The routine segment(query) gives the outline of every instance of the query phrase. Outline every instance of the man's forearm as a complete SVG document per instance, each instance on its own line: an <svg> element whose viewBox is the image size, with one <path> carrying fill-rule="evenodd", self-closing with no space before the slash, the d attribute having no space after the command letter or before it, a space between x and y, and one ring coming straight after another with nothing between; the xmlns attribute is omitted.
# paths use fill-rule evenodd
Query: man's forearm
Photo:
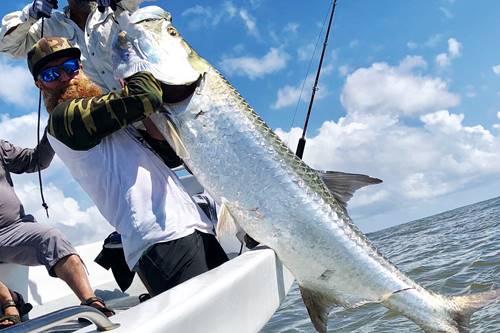
<svg viewBox="0 0 500 333"><path fill-rule="evenodd" d="M34 159L39 161L37 161L37 162L41 170L45 169L49 166L52 161L55 154L55 153L51 146L50 145L49 140L48 142L46 131L40 141L39 145L35 148L34 155Z"/></svg>
<svg viewBox="0 0 500 333"><path fill-rule="evenodd" d="M142 72L134 75L127 80L127 85L120 94L112 93L98 97L77 99L61 103L51 113L49 121L49 133L69 147L75 150L87 150L97 145L105 137L130 124L143 119L158 109L162 102L162 95L161 86L151 74Z"/></svg>
<svg viewBox="0 0 500 333"><path fill-rule="evenodd" d="M37 20L30 17L28 12L30 5L27 5L23 10L10 13L4 16L0 30L0 52L5 52L16 57L24 57L32 46L40 37L40 25Z"/></svg>
<svg viewBox="0 0 500 333"><path fill-rule="evenodd" d="M1 156L5 164L6 169L10 172L18 174L25 173L36 172L39 165L41 170L48 167L54 156L54 152L47 139L46 135L44 135L41 140L39 145L33 149L19 147L7 141L1 140L0 143L1 147L0 148Z"/></svg>

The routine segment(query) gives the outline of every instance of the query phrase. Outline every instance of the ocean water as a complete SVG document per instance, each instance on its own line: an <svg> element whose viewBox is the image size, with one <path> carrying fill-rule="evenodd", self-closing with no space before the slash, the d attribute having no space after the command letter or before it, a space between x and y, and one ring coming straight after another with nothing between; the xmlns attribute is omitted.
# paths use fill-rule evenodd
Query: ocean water
<svg viewBox="0 0 500 333"><path fill-rule="evenodd" d="M500 197L460 208L367 235L379 250L402 271L425 288L444 295L459 295L488 290L493 287L500 288ZM329 317L328 332L384 333L403 332L422 332L415 324L404 317L379 305L370 304L354 309L334 308ZM265 333L284 332L316 332L311 323L295 283L282 305L261 332ZM500 300L476 312L471 319L471 333L500 333Z"/></svg>

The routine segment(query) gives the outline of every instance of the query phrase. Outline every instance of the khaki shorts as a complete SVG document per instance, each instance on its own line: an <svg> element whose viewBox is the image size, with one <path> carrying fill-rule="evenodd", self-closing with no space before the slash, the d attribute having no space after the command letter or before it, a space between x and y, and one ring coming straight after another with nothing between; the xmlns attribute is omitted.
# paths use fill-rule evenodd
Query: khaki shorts
<svg viewBox="0 0 500 333"><path fill-rule="evenodd" d="M35 222L19 222L8 226L0 228L0 262L13 263L30 266L44 265L51 276L55 276L53 268L59 260L69 255L76 254L76 251L63 234L54 228Z"/></svg>

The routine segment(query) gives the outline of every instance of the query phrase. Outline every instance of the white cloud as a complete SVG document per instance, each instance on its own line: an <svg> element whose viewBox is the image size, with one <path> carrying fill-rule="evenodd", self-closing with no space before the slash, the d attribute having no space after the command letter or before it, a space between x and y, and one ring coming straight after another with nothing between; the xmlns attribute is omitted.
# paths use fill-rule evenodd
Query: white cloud
<svg viewBox="0 0 500 333"><path fill-rule="evenodd" d="M238 10L237 9L231 1L226 1L223 3L223 7L227 15L228 14L231 18L235 16L236 16Z"/></svg>
<svg viewBox="0 0 500 333"><path fill-rule="evenodd" d="M492 71L497 75L500 75L500 65L496 65L492 67Z"/></svg>
<svg viewBox="0 0 500 333"><path fill-rule="evenodd" d="M231 58L225 58L221 61L220 65L223 70L231 75L247 76L252 80L283 69L286 67L289 56L285 51L277 48L271 48L269 52L261 58L251 57L250 56Z"/></svg>
<svg viewBox="0 0 500 333"><path fill-rule="evenodd" d="M360 44L359 40L353 40L349 43L349 47L354 48L360 45Z"/></svg>
<svg viewBox="0 0 500 333"><path fill-rule="evenodd" d="M314 44L310 43L308 44L303 46L297 49L298 60L303 61L309 61L311 58L314 52Z"/></svg>
<svg viewBox="0 0 500 333"><path fill-rule="evenodd" d="M475 141L476 137L482 141L488 143L494 141L494 138L490 132L480 125L472 126L463 126L462 123L464 118L464 114L451 114L446 110L441 110L434 113L421 116L420 119L425 125L425 127L431 131L436 132L436 131L446 135L454 135L458 133L467 140Z"/></svg>
<svg viewBox="0 0 500 333"><path fill-rule="evenodd" d="M458 105L458 97L450 91L442 79L422 75L415 70L424 68L421 58L405 59L399 66L392 67L384 63L377 63L367 68L357 69L347 77L342 94L343 104L346 109L346 115L337 121L325 121L318 131L307 138L304 160L315 169L336 170L368 174L382 179L384 183L366 188L354 196L351 208L374 211L376 207L383 207L385 212L397 207L415 207L436 198L497 179L500 175L500 160L497 155L500 150L500 132L492 133L480 124L470 126L464 124L465 116L445 109ZM301 132L297 127L287 132L277 128L277 133L294 149ZM402 117L413 118L412 126L406 125ZM500 111L497 116L500 120Z"/></svg>
<svg viewBox="0 0 500 333"><path fill-rule="evenodd" d="M444 7L441 7L439 8L440 10L444 15L447 19L450 19L454 17L454 16L450 10Z"/></svg>
<svg viewBox="0 0 500 333"><path fill-rule="evenodd" d="M493 128L498 129L500 129L500 124L495 124L494 123ZM497 113L497 117L500 121L500 111L498 111Z"/></svg>
<svg viewBox="0 0 500 333"><path fill-rule="evenodd" d="M448 53L441 53L436 56L436 62L438 66L442 67L446 67L450 65L452 60L460 56L462 48L462 44L459 42L454 38L450 38L449 40L448 38Z"/></svg>
<svg viewBox="0 0 500 333"><path fill-rule="evenodd" d="M343 76L347 76L349 74L350 70L349 66L345 65L343 65L338 68L339 72L340 75Z"/></svg>
<svg viewBox="0 0 500 333"><path fill-rule="evenodd" d="M283 28L284 32L289 33L295 34L297 33L300 26L301 25L295 22L290 22Z"/></svg>
<svg viewBox="0 0 500 333"><path fill-rule="evenodd" d="M187 18L185 19L189 20L188 26L192 29L199 29L203 27L214 27L219 24L223 17L224 17L222 13L212 9L212 7L208 6L195 5L183 11L181 15L183 17L194 17L191 19ZM229 18L233 17L227 8L224 12Z"/></svg>
<svg viewBox="0 0 500 333"><path fill-rule="evenodd" d="M448 51L450 55L450 57L455 58L461 55L462 44L455 39L456 38L450 38L448 41Z"/></svg>
<svg viewBox="0 0 500 333"><path fill-rule="evenodd" d="M433 48L437 46L441 42L444 37L442 34L436 34L429 37L429 38L424 44L424 46L431 48Z"/></svg>
<svg viewBox="0 0 500 333"><path fill-rule="evenodd" d="M287 85L279 89L277 93L277 97L271 108L275 109L279 109L291 106L296 105L299 99L305 100L310 98L310 93L312 89L314 81L314 75L309 75L306 79L304 84L304 88L302 90L302 82L296 86ZM328 88L320 83L316 92L315 99L320 100L328 95ZM302 98L301 95L301 90L302 92Z"/></svg>
<svg viewBox="0 0 500 333"><path fill-rule="evenodd" d="M425 115L422 120L426 122L424 127L408 127L399 122L377 116L354 119L348 116L336 122L331 121L325 122L314 136L308 138L304 159L312 167L325 170L337 170L368 174L383 179L384 183L367 189L369 196L373 196L373 202L367 202L366 196L360 198L361 202L355 197L353 207L383 202L387 204L406 200L408 205L415 199L431 199L460 189L473 183L479 178L496 177L500 176L500 162L498 158L498 150L500 146L500 136L494 136L481 126L466 126L462 124L463 116L448 113L448 111L439 111L438 113ZM301 131L295 130L292 134L277 130L278 134L284 139L289 139L290 147L295 147Z"/></svg>
<svg viewBox="0 0 500 333"><path fill-rule="evenodd" d="M257 8L260 7L265 0L249 0L250 3L253 8Z"/></svg>
<svg viewBox="0 0 500 333"><path fill-rule="evenodd" d="M436 56L436 63L441 67L446 67L450 65L451 63L450 57L445 53L441 53Z"/></svg>
<svg viewBox="0 0 500 333"><path fill-rule="evenodd" d="M34 84L33 78L23 61L23 65L17 65L17 62L9 61L5 56L0 56L0 72L4 78L16 78L14 79L8 79L0 80L0 98L6 102L22 108L33 108L36 103L37 90Z"/></svg>
<svg viewBox="0 0 500 333"><path fill-rule="evenodd" d="M408 42L407 43L407 47L410 49L415 49L419 46L418 45L416 42L410 41Z"/></svg>
<svg viewBox="0 0 500 333"><path fill-rule="evenodd" d="M6 140L17 146L31 148L35 147L37 143L37 113L31 113L29 114L13 118L6 114L0 114L0 127L1 139ZM44 174L51 176L58 176L62 172L64 172L64 167L61 161L56 156L51 164L51 168L44 170ZM40 131L40 135L43 135L43 131L48 120L46 113L42 110Z"/></svg>
<svg viewBox="0 0 500 333"><path fill-rule="evenodd" d="M255 37L259 37L256 20L249 12L246 8L235 6L232 1L227 0L217 7L215 8L208 6L196 5L187 9L182 12L181 16L185 17L189 21L188 26L192 29L199 29L207 27L215 27L222 22L232 20L236 18L240 18L249 34ZM259 6L252 4L251 6L255 8Z"/></svg>
<svg viewBox="0 0 500 333"><path fill-rule="evenodd" d="M61 189L57 188L53 183L44 184L44 193L45 199L49 207L49 220L46 216L45 210L41 205L41 200L38 194L39 188L37 183L33 182L22 182L18 185L17 181L15 186L16 192L23 204L27 213L34 215L38 222L50 225L59 229L64 232L68 230L71 234L67 236L73 244L81 244L101 240L114 230L101 215L95 206L91 206L85 209L80 206L77 200L71 197L66 196Z"/></svg>
<svg viewBox="0 0 500 333"><path fill-rule="evenodd" d="M295 87L287 85L277 91L277 99L273 105L272 106L273 109L278 109L294 105L296 104L300 97L301 90L300 87Z"/></svg>
<svg viewBox="0 0 500 333"><path fill-rule="evenodd" d="M56 156L48 169L42 171L44 183L44 195L49 207L50 220L46 218L45 211L41 206L41 201L38 186L38 179L36 173L31 174L13 175L15 189L23 204L27 213L35 216L40 223L46 223L59 229L65 233L69 233L68 238L75 244L101 239L108 234L111 229L104 220L95 206L91 204L89 199L74 181L60 159ZM22 147L33 148L36 144L36 138L37 116L34 112L27 115L12 118L5 114L0 115L0 128L1 138L9 141L13 144ZM41 123L46 124L47 118L44 113ZM63 192L72 192L71 197ZM89 206L83 209L82 204Z"/></svg>
<svg viewBox="0 0 500 333"><path fill-rule="evenodd" d="M33 113L13 118L12 118L7 114L0 114L0 131L2 139L10 141L16 145L23 146L32 147L36 145L36 137L37 115L38 114ZM41 124L45 124L47 121L47 117L45 113L42 116Z"/></svg>
<svg viewBox="0 0 500 333"><path fill-rule="evenodd" d="M459 97L447 91L447 84L443 79L430 77L413 73L420 69L424 69L427 65L421 57L407 57L397 67L392 67L385 63L374 63L370 68L360 68L347 77L341 96L342 105L352 114L389 114L412 115L421 114L455 106L459 103Z"/></svg>
<svg viewBox="0 0 500 333"><path fill-rule="evenodd" d="M476 88L472 85L467 85L466 88L466 96L470 98L476 97L477 95Z"/></svg>
<svg viewBox="0 0 500 333"><path fill-rule="evenodd" d="M257 25L255 19L249 14L247 10L243 9L239 10L239 15L245 24L246 27L249 34L258 37L259 34L257 29Z"/></svg>

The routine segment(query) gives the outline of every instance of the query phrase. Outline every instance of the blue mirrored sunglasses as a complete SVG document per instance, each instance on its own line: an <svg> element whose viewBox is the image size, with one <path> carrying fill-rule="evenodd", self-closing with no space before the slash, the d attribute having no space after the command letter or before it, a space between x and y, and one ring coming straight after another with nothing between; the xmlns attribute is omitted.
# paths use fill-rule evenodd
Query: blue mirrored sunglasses
<svg viewBox="0 0 500 333"><path fill-rule="evenodd" d="M72 76L77 73L80 68L80 63L79 59L70 59L61 64L60 65L46 68L40 72L38 76L40 80L41 80L47 83L53 82L59 80L61 74L60 70L64 70L67 75Z"/></svg>

